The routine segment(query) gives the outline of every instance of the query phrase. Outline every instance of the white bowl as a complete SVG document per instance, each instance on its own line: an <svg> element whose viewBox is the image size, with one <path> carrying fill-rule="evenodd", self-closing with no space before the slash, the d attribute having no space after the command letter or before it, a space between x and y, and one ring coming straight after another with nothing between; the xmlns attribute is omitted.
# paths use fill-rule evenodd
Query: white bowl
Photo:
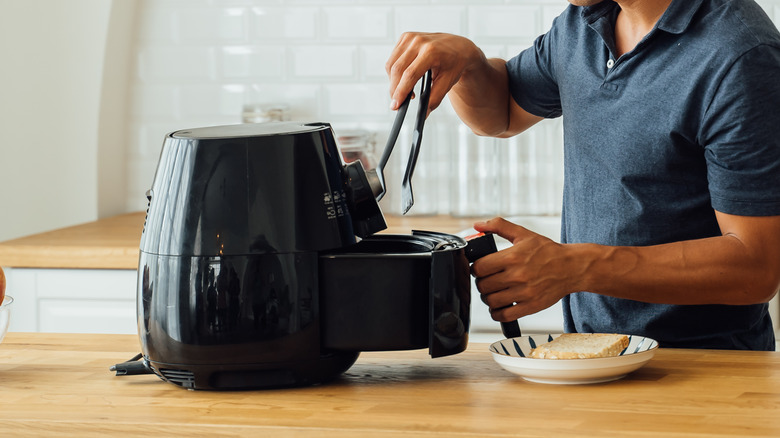
<svg viewBox="0 0 780 438"><path fill-rule="evenodd" d="M1 343L4 337L7 332L10 320L10 314L11 306L14 300L11 296L6 295L3 301L0 305L0 341Z"/></svg>
<svg viewBox="0 0 780 438"><path fill-rule="evenodd" d="M489 348L495 361L503 368L529 381L540 383L563 384L582 384L606 382L619 379L641 367L653 357L658 347L658 343L654 339L638 336L629 336L630 340L629 345L619 356L600 358L578 359L539 359L527 357L535 346L553 340L559 334L545 334L506 339L493 343Z"/></svg>

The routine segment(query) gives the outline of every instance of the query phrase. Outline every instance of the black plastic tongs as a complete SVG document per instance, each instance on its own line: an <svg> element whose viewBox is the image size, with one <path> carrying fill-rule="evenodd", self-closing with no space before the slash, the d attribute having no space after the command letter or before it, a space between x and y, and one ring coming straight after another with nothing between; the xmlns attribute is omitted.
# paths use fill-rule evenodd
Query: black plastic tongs
<svg viewBox="0 0 780 438"><path fill-rule="evenodd" d="M402 182L402 198L403 214L407 213L413 205L414 201L411 179L418 159L424 124L427 115L432 79L432 73L429 69L423 76L420 93L420 99L413 136L409 159ZM386 185L383 172L397 140L411 100L413 92L410 92L398 110L383 153L376 168L376 174L379 184L379 191L374 190L377 202L386 194Z"/></svg>

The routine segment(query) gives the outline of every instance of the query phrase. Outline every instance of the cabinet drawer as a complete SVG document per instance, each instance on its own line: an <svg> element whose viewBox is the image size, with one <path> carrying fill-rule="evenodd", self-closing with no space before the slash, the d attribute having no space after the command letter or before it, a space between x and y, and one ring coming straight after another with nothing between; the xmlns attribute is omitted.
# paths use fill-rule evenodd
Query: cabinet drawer
<svg viewBox="0 0 780 438"><path fill-rule="evenodd" d="M136 333L135 302L137 270L48 269L28 268L5 268L8 279L8 294L15 298L9 331L35 332L110 333Z"/></svg>
<svg viewBox="0 0 780 438"><path fill-rule="evenodd" d="M38 298L76 299L89 299L134 300L136 294L137 270L96 270L74 269L36 269L37 292Z"/></svg>
<svg viewBox="0 0 780 438"><path fill-rule="evenodd" d="M44 332L136 334L137 332L135 300L80 300L40 299L38 305L38 313L39 331Z"/></svg>

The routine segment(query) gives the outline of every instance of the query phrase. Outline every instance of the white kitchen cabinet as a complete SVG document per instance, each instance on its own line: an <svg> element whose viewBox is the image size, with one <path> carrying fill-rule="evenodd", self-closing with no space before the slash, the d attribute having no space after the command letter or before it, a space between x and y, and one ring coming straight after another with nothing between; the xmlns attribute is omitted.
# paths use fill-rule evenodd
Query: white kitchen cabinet
<svg viewBox="0 0 780 438"><path fill-rule="evenodd" d="M121 334L137 334L136 317L136 270L49 269L29 268L4 268L8 281L7 294L14 298L9 330L24 332L110 333Z"/></svg>
<svg viewBox="0 0 780 438"><path fill-rule="evenodd" d="M110 333L115 334L137 334L136 301L137 270L50 269L28 268L4 268L8 281L8 294L14 298L9 330L20 332ZM499 323L492 320L486 306L481 302L472 278L472 297L470 342L493 342L503 338ZM523 333L558 333L564 330L560 303L535 314L520 319L520 328ZM780 297L775 297L770 303L770 311L774 323L777 339L780 340Z"/></svg>

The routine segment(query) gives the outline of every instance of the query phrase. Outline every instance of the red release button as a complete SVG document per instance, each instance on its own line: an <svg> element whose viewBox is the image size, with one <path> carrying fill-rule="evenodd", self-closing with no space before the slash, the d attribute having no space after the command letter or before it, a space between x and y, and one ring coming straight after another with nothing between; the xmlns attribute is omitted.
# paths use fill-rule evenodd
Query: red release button
<svg viewBox="0 0 780 438"><path fill-rule="evenodd" d="M473 240L473 239L485 236L485 234L484 232L480 232L466 237L465 238L466 241Z"/></svg>

